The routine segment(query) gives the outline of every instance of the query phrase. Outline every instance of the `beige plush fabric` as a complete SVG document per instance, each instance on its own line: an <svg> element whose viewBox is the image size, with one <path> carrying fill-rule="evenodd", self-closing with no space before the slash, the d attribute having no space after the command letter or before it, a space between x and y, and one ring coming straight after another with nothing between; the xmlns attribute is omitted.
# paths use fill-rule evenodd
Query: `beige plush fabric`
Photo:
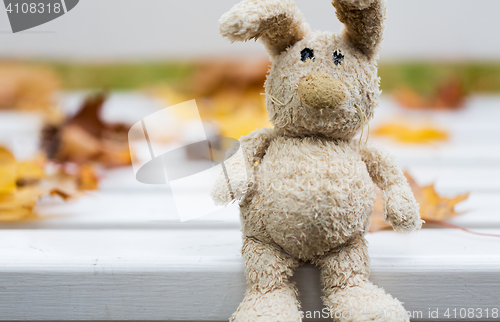
<svg viewBox="0 0 500 322"><path fill-rule="evenodd" d="M212 196L217 204L226 204L235 200L240 202L242 228L244 239L243 254L248 287L245 298L231 319L235 321L301 321L296 288L290 280L295 268L304 262L309 261L320 267L324 289L324 303L337 321L409 321L400 302L369 282L369 260L364 235L375 200L375 185L384 192L385 217L397 231L411 231L421 227L418 206L402 172L389 155L370 145L359 145L354 138L372 116L380 95L376 61L384 28L385 0L333 0L338 17L346 25L342 33L310 32L294 3L287 0L244 0L223 16L219 22L220 32L232 41L261 40L268 50L273 64L265 85L267 107L274 129L262 129L240 139L241 150L226 163L229 180L222 174L213 189Z"/></svg>

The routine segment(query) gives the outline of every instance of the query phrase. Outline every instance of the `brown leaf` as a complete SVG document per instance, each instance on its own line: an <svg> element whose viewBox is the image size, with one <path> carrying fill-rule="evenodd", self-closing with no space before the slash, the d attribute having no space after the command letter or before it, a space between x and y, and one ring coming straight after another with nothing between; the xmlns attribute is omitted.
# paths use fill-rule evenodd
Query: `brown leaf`
<svg viewBox="0 0 500 322"><path fill-rule="evenodd" d="M83 104L78 113L74 115L71 119L66 122L67 127L75 126L86 132L92 136L99 139L102 135L102 133L107 126L100 118L100 114L103 106L107 98L107 94L101 92L94 95L89 95L85 100Z"/></svg>
<svg viewBox="0 0 500 322"><path fill-rule="evenodd" d="M246 61L208 61L201 64L192 78L189 85L191 93L198 97L209 97L221 92L232 91L244 92L250 88L255 88L261 91L269 68L269 62L266 60L248 60Z"/></svg>
<svg viewBox="0 0 500 322"><path fill-rule="evenodd" d="M413 109L432 109L451 110L455 110L463 107L465 103L466 93L459 78L449 78L439 85L434 95L428 96L425 95L405 86L395 93L394 98L402 107Z"/></svg>
<svg viewBox="0 0 500 322"><path fill-rule="evenodd" d="M95 166L88 164L79 165L73 164L72 166L64 165L57 171L46 178L40 185L44 190L52 195L56 195L60 196L64 199L74 199L82 195L86 190L97 190L99 181Z"/></svg>
<svg viewBox="0 0 500 322"><path fill-rule="evenodd" d="M122 124L110 124L103 122L100 118L100 113L107 96L103 92L99 94L87 97L78 113L73 117L62 124L58 125L47 125L44 130L43 146L50 158L63 162L73 162L79 164L84 164L90 162L96 162L106 167L111 167L126 166L131 164L130 152L128 146L128 132L129 126Z"/></svg>

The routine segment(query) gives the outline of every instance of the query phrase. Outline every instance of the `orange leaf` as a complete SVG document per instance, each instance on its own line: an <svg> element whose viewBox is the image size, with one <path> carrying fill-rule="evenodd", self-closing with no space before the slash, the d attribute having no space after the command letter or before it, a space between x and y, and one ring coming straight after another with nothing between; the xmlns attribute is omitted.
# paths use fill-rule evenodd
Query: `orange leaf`
<svg viewBox="0 0 500 322"><path fill-rule="evenodd" d="M419 186L413 178L408 173L404 173L411 187L415 197L420 206L420 217L425 221L431 222L434 221L444 221L450 218L460 215L455 209L456 204L467 199L469 194L464 194L451 198L447 198L440 195L436 192L433 185ZM369 232L374 232L390 228L392 226L384 221L384 211L381 192L377 188L377 199L374 208L373 214L370 220Z"/></svg>
<svg viewBox="0 0 500 322"><path fill-rule="evenodd" d="M78 185L80 190L97 190L98 188L98 178L96 174L94 166L88 164L84 164L79 168Z"/></svg>
<svg viewBox="0 0 500 322"><path fill-rule="evenodd" d="M461 214L456 212L454 208L456 204L467 199L470 193L463 194L453 198L448 198L440 196L435 190L434 185L428 185L423 187L419 186L413 178L408 173L404 173L414 193L416 199L420 206L420 212L422 220L435 221L443 221Z"/></svg>

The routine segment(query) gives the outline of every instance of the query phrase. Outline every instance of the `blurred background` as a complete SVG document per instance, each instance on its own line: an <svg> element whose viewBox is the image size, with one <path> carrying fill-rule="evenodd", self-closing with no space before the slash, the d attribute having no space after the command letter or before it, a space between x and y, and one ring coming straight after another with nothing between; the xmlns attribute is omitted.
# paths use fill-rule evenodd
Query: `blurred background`
<svg viewBox="0 0 500 322"><path fill-rule="evenodd" d="M237 138L261 127L269 126L262 93L269 62L263 46L255 42L231 44L219 35L217 25L220 16L239 1L235 0L204 1L200 0L173 1L169 0L85 0L60 18L29 30L12 34L5 9L0 9L0 143L3 147L0 159L0 193L10 196L9 203L0 204L0 219L15 220L29 217L39 197L47 193L67 199L82 191L98 189L102 170L131 166L131 158L141 158L141 151L129 151L127 133L133 123L161 108L196 98L203 119L211 124L211 129L220 135ZM500 2L493 0L388 0L387 28L379 65L383 96L379 116L374 120L370 134L373 138L412 149L454 142L452 130L445 123L455 115L466 117L479 97L494 97L500 93L500 43L498 39ZM296 0L297 4L313 29L340 31L341 26L329 1ZM164 144L182 140L185 133L172 126L163 139ZM19 197L19 191L27 192Z"/></svg>

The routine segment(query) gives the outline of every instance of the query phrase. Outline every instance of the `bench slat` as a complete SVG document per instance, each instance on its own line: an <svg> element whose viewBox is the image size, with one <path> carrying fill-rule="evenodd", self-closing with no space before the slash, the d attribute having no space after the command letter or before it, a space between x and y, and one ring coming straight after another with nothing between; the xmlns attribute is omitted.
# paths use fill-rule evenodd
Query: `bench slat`
<svg viewBox="0 0 500 322"><path fill-rule="evenodd" d="M227 320L242 298L245 290L242 259L240 253L241 235L236 229L218 231L196 230L141 231L137 230L0 230L0 255L2 259L0 266L0 305L1 319L52 320L69 320L75 318L86 320L205 320L220 321ZM477 236L459 231L432 229L407 235L390 232L382 232L368 235L372 265L372 280L406 303L406 310L424 310L435 308L457 307L491 309L499 306L500 293L498 238ZM319 278L317 270L310 265L299 268L296 278L301 293L305 299L303 310L321 310ZM500 234L500 229L491 229L484 232Z"/></svg>
<svg viewBox="0 0 500 322"><path fill-rule="evenodd" d="M21 229L177 229L207 229L240 228L239 217L239 209L237 204L232 204L212 214L191 221L180 223L170 191L160 192L154 191L123 193L97 191L99 192L91 192L77 200L69 202L64 202L56 197L44 198L35 209L41 218L36 220L13 223L0 223L0 229L14 228ZM450 223L466 228L500 228L500 193L471 193L468 199L458 204L455 209L463 214L448 221ZM197 199L196 193L192 195L193 200Z"/></svg>

